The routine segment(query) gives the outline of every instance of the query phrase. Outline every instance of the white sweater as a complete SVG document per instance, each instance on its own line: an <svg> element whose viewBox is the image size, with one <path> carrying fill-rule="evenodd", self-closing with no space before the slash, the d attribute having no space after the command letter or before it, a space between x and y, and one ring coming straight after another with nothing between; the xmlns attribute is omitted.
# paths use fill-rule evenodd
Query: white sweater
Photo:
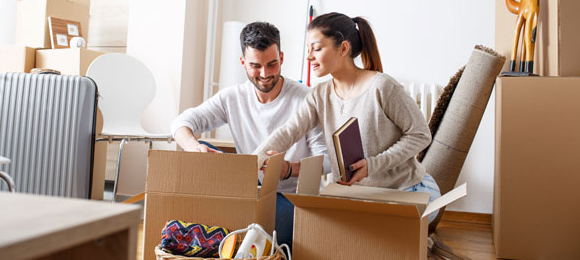
<svg viewBox="0 0 580 260"><path fill-rule="evenodd" d="M210 131L227 123L233 136L237 152L243 154L250 154L257 148L260 143L293 115L309 91L307 87L295 81L284 78L282 90L275 100L267 104L259 103L255 91L255 87L250 81L229 87L221 91L197 107L187 109L175 119L171 125L171 130L173 134L181 127L185 126L189 128L195 133ZM330 172L330 165L324 139L319 125L292 143L285 156L286 161L296 162L303 158L315 155L325 154L324 173ZM278 192L296 193L297 177L286 180L281 180L278 187Z"/></svg>
<svg viewBox="0 0 580 260"><path fill-rule="evenodd" d="M264 152L271 149L280 151L284 151L292 143L311 129L320 124L323 130L332 165L333 179L338 179L339 173L332 135L341 126L351 117L357 117L361 134L363 148L368 165L368 177L357 184L368 186L375 186L399 189L405 189L421 182L425 173L425 169L416 159L416 155L430 143L431 137L427 124L416 103L392 77L382 73L377 73L364 91L355 98L345 101L339 98L335 92L332 80L320 84L308 94L298 111L287 123L276 131L258 147L254 153L259 155L260 164L265 160ZM344 113L340 115L339 110L344 103Z"/></svg>

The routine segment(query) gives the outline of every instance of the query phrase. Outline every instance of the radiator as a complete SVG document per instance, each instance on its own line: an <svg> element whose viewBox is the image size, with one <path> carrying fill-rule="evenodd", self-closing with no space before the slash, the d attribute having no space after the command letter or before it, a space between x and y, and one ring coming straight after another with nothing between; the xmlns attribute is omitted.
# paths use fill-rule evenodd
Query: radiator
<svg viewBox="0 0 580 260"><path fill-rule="evenodd" d="M16 191L20 192L67 197L89 198L94 145L95 118L97 89L91 78L75 76L45 75L18 73L2 73L0 77L0 156L6 157L12 160L11 164L0 166L0 170L5 171L13 177ZM6 184L0 183L0 190L7 190Z"/></svg>
<svg viewBox="0 0 580 260"><path fill-rule="evenodd" d="M407 93L415 100L427 122L429 122L430 119L439 97L442 92L443 87L434 83L427 84L423 83L402 83Z"/></svg>

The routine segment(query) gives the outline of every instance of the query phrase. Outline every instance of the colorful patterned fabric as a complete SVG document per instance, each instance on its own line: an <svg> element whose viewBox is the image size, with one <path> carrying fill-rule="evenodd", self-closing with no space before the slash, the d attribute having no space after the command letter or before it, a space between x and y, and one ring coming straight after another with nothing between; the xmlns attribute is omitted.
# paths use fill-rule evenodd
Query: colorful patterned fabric
<svg viewBox="0 0 580 260"><path fill-rule="evenodd" d="M171 220L166 223L162 233L160 248L164 251L176 255L180 255L196 257L219 257L218 249L221 241L230 232L228 229L215 226L210 227L206 225L202 224L187 223L182 221L175 220Z"/></svg>

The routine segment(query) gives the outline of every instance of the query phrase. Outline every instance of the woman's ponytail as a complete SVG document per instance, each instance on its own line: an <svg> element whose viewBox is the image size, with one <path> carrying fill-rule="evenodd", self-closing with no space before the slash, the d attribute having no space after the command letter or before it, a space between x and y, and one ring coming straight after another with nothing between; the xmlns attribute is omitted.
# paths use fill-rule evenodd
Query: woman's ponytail
<svg viewBox="0 0 580 260"><path fill-rule="evenodd" d="M358 17L351 19L357 24L361 43L361 57L364 69L376 71L383 72L382 64L375 37L371 27L367 20L363 19L365 18Z"/></svg>
<svg viewBox="0 0 580 260"><path fill-rule="evenodd" d="M370 25L366 19L359 17L352 18L340 13L332 12L317 17L309 24L308 29L319 29L322 34L333 39L335 46L338 46L345 40L351 44L350 57L354 59L360 54L363 63L364 69L383 72L383 70L379 52L374 34Z"/></svg>

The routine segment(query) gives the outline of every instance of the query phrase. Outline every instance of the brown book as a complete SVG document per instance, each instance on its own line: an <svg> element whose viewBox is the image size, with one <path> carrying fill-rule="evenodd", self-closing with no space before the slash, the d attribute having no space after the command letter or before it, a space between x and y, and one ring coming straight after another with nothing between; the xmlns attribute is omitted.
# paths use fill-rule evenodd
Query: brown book
<svg viewBox="0 0 580 260"><path fill-rule="evenodd" d="M364 158L364 154L358 121L356 117L351 117L347 122L340 127L333 135L333 139L340 172L342 180L349 182L354 172L349 170L350 165Z"/></svg>

